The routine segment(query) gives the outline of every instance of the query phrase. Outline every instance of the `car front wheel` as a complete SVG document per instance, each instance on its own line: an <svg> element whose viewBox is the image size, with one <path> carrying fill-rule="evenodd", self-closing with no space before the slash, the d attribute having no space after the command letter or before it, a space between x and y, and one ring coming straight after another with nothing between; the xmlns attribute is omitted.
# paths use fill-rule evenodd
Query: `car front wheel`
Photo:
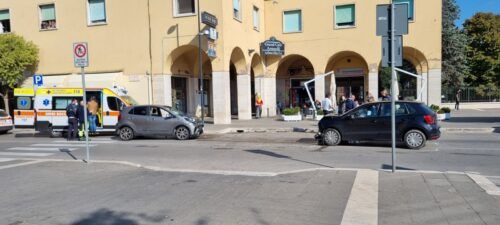
<svg viewBox="0 0 500 225"><path fill-rule="evenodd" d="M407 131L404 137L404 142L407 148L416 150L420 149L424 147L426 142L426 137L424 133L418 130L414 130Z"/></svg>
<svg viewBox="0 0 500 225"><path fill-rule="evenodd" d="M121 140L126 141L132 140L134 137L134 131L129 127L122 127L119 131L119 136Z"/></svg>
<svg viewBox="0 0 500 225"><path fill-rule="evenodd" d="M323 138L323 143L326 145L331 146L335 146L340 144L341 140L341 135L339 131L335 129L327 129L324 131Z"/></svg>
<svg viewBox="0 0 500 225"><path fill-rule="evenodd" d="M175 131L175 137L179 140L186 140L190 138L190 132L188 128L184 126L179 126Z"/></svg>

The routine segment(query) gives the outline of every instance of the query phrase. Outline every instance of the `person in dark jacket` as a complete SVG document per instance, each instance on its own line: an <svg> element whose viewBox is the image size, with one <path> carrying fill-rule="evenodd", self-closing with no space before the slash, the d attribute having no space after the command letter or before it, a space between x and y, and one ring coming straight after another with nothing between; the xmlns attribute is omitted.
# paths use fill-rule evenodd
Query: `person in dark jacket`
<svg viewBox="0 0 500 225"><path fill-rule="evenodd" d="M77 99L73 98L71 102L66 108L66 114L68 118L67 140L69 141L73 139L76 139L77 135L77 128L78 124L77 111L78 105L77 107L78 102Z"/></svg>
<svg viewBox="0 0 500 225"><path fill-rule="evenodd" d="M84 106L84 102L80 100L80 104L79 104L77 109L78 127L78 131L79 129L78 135L81 141L83 139L85 135L84 131L85 121ZM89 111L87 108L87 116L89 116Z"/></svg>
<svg viewBox="0 0 500 225"><path fill-rule="evenodd" d="M342 95L338 105L339 106L338 109L338 114L341 115L346 112L346 97L343 95Z"/></svg>
<svg viewBox="0 0 500 225"><path fill-rule="evenodd" d="M346 100L345 104L345 108L346 112L347 112L357 107L357 102L356 104L354 95L352 95Z"/></svg>
<svg viewBox="0 0 500 225"><path fill-rule="evenodd" d="M457 110L458 112L459 108L461 94L461 90L460 89L456 92L455 97L455 102L456 102L455 106L455 110Z"/></svg>

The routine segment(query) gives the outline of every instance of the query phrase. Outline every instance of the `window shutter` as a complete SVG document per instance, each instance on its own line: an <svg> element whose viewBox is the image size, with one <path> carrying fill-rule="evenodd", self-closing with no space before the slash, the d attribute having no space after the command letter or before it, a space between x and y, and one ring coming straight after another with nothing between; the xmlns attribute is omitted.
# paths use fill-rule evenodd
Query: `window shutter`
<svg viewBox="0 0 500 225"><path fill-rule="evenodd" d="M0 13L0 20L10 20L10 15L9 10L1 10Z"/></svg>
<svg viewBox="0 0 500 225"><path fill-rule="evenodd" d="M56 20L55 13L55 8L53 4L51 5L44 5L40 6L41 12L42 21Z"/></svg>
<svg viewBox="0 0 500 225"><path fill-rule="evenodd" d="M257 8L254 8L253 13L253 26L256 28L260 27L259 26L259 12Z"/></svg>
<svg viewBox="0 0 500 225"><path fill-rule="evenodd" d="M98 21L98 22L102 21L106 21L105 2L104 0L89 0L90 20L91 22Z"/></svg>
<svg viewBox="0 0 500 225"><path fill-rule="evenodd" d="M354 5L346 5L342 6L336 6L336 24L350 23L354 23L355 19L355 9Z"/></svg>
<svg viewBox="0 0 500 225"><path fill-rule="evenodd" d="M301 11L299 10L295 11L292 11L284 12L284 32L296 32L301 31Z"/></svg>

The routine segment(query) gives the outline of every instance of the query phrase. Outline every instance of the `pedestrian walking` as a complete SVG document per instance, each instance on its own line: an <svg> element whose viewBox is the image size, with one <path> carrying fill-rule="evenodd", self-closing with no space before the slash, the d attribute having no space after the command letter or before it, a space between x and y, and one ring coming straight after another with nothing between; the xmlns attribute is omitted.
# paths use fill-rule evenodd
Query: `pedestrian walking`
<svg viewBox="0 0 500 225"><path fill-rule="evenodd" d="M460 89L456 92L455 97L455 104L456 102L455 106L455 110L457 110L458 112L459 108L461 94L461 90Z"/></svg>
<svg viewBox="0 0 500 225"><path fill-rule="evenodd" d="M380 100L383 101L392 101L392 97L391 96L388 92L387 89L383 89L381 92L381 95Z"/></svg>
<svg viewBox="0 0 500 225"><path fill-rule="evenodd" d="M255 103L256 109L256 119L262 118L261 117L262 113L263 101L260 95L258 94L256 94L256 99Z"/></svg>
<svg viewBox="0 0 500 225"><path fill-rule="evenodd" d="M67 141L68 140L69 141L77 138L77 128L78 124L77 113L78 102L76 98L73 98L71 102L66 108L66 114L68 118Z"/></svg>
<svg viewBox="0 0 500 225"><path fill-rule="evenodd" d="M332 103L330 97L331 99L331 94L329 93L327 93L321 103L322 111L323 109L323 114L326 115L333 113L333 108Z"/></svg>
<svg viewBox="0 0 500 225"><path fill-rule="evenodd" d="M90 100L87 104L87 108L90 113L88 118L89 126L89 130L90 134L95 134L96 132L96 124L97 114L99 106L99 104L98 104L95 96L92 96Z"/></svg>

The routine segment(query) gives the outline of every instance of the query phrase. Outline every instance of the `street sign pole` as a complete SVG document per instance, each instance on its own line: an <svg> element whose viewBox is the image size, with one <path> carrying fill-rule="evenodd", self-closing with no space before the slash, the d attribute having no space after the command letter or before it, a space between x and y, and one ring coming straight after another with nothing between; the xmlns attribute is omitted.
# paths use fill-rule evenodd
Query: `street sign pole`
<svg viewBox="0 0 500 225"><path fill-rule="evenodd" d="M86 83L84 67L81 67L82 87L83 91L83 95L84 119L84 131L85 135L86 155L86 162L89 163L90 161L89 137L88 130L88 121L87 108L86 87Z"/></svg>
<svg viewBox="0 0 500 225"><path fill-rule="evenodd" d="M395 5L393 1L391 1L391 8L390 12L391 14L390 18L391 28L391 32L390 30L391 36L390 46L391 52L391 107L391 125L392 147L392 172L394 173L396 170L396 137L395 132L396 128L395 123L396 119L395 112L395 103L397 96L395 96L395 83L396 79L395 64L395 28L394 30L395 24Z"/></svg>
<svg viewBox="0 0 500 225"><path fill-rule="evenodd" d="M80 67L81 71L83 97L84 119L84 124L83 122L85 138L86 154L86 163L90 163L90 150L89 143L88 124L87 105L86 90L85 67L88 67L89 63L88 51L88 47L87 43L73 43L74 64L76 68Z"/></svg>

